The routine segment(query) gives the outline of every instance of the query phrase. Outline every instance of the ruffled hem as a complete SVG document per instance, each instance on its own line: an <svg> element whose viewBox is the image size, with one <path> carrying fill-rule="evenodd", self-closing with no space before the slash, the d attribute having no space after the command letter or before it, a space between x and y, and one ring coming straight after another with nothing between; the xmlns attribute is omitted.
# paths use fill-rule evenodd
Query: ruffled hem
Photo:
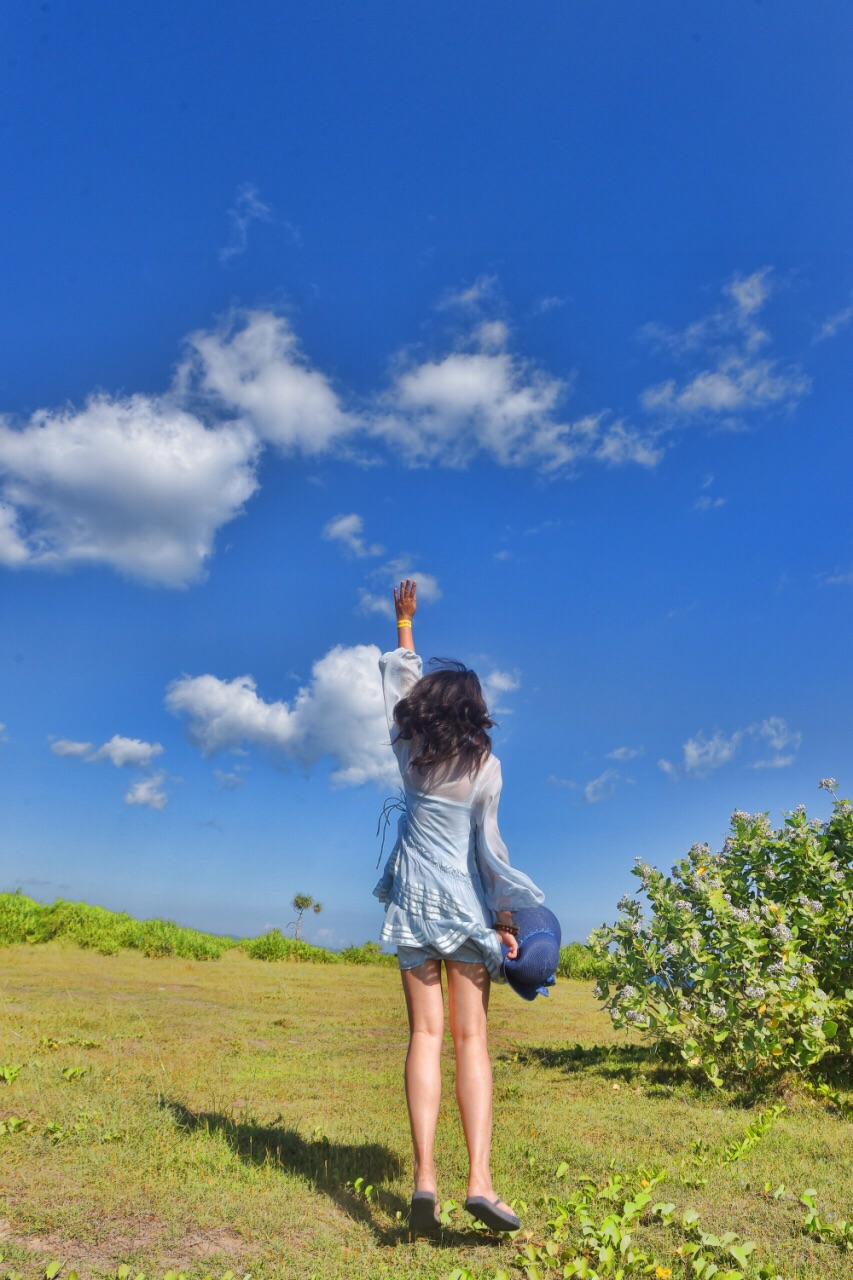
<svg viewBox="0 0 853 1280"><path fill-rule="evenodd" d="M441 955L449 957L466 942L472 942L482 951L483 961L493 980L503 982L503 955L498 937L494 930L473 919L425 919L412 916L393 901L386 903L386 912L380 936L382 942L398 946L435 948Z"/></svg>

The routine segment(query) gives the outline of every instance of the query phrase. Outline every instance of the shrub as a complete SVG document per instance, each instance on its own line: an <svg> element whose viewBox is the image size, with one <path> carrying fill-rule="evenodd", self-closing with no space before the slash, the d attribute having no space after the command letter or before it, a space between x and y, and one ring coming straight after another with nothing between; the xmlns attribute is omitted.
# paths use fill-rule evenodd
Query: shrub
<svg viewBox="0 0 853 1280"><path fill-rule="evenodd" d="M363 965L378 965L391 967L397 965L396 954L385 953L379 944L373 941L367 941L361 946L354 945L344 948L339 954L340 960L347 963Z"/></svg>
<svg viewBox="0 0 853 1280"><path fill-rule="evenodd" d="M589 980L603 976L606 966L604 962L593 952L589 946L579 942L572 942L560 949L560 958L557 970L557 976L577 980Z"/></svg>
<svg viewBox="0 0 853 1280"><path fill-rule="evenodd" d="M320 963L337 963L341 957L336 954L298 939L285 937L277 927L256 938L243 940L239 945L250 957L268 961L290 960Z"/></svg>
<svg viewBox="0 0 853 1280"><path fill-rule="evenodd" d="M626 896L619 902L620 920L593 932L589 944L605 968L596 990L616 1026L637 1030L675 1051L714 1083L790 1068L806 1074L825 1058L847 1067L853 1055L850 1021L853 1004L853 824L850 802L834 797L835 780L826 778L820 785L834 794L831 821L809 820L802 805L785 816L784 826L774 831L766 814L735 812L722 850L714 855L707 844L695 844L668 876L638 859L633 874L639 878L652 912L647 918L639 901Z"/></svg>

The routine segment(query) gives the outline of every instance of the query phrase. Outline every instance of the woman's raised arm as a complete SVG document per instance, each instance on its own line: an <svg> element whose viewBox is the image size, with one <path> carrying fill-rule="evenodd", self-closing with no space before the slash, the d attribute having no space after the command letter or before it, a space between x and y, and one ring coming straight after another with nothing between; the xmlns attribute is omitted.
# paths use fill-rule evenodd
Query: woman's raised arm
<svg viewBox="0 0 853 1280"><path fill-rule="evenodd" d="M415 653L415 647L413 641L412 620L416 611L416 593L417 585L415 580L406 579L405 583L401 581L399 589L394 588L394 596L397 632L397 647L408 649Z"/></svg>

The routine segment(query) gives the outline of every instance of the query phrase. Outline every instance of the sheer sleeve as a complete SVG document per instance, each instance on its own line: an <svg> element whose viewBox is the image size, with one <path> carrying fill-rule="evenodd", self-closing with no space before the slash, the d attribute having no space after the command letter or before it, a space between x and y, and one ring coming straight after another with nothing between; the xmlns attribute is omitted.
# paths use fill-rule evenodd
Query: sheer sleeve
<svg viewBox="0 0 853 1280"><path fill-rule="evenodd" d="M382 655L379 661L379 666L382 677L383 691L387 722L393 738L394 727L393 712L398 702L408 694L422 674L422 662L421 657L409 649L398 648Z"/></svg>
<svg viewBox="0 0 853 1280"><path fill-rule="evenodd" d="M539 905L544 902L544 894L525 874L510 865L508 851L499 831L497 815L502 785L501 763L495 759L493 769L476 800L473 814L476 825L476 846L478 866L488 907L495 912Z"/></svg>

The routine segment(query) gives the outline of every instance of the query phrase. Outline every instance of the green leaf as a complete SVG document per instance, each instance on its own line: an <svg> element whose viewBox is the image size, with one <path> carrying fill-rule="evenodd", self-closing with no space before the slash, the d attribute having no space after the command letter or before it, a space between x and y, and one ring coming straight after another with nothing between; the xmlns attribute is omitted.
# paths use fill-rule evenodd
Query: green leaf
<svg viewBox="0 0 853 1280"><path fill-rule="evenodd" d="M54 1278L62 1268L63 1264L61 1260L52 1260L46 1267L44 1273L46 1280L54 1280Z"/></svg>
<svg viewBox="0 0 853 1280"><path fill-rule="evenodd" d="M822 1027L823 1033L826 1039L831 1039L835 1037L838 1030L838 1024L834 1021L828 1020L823 1023Z"/></svg>

